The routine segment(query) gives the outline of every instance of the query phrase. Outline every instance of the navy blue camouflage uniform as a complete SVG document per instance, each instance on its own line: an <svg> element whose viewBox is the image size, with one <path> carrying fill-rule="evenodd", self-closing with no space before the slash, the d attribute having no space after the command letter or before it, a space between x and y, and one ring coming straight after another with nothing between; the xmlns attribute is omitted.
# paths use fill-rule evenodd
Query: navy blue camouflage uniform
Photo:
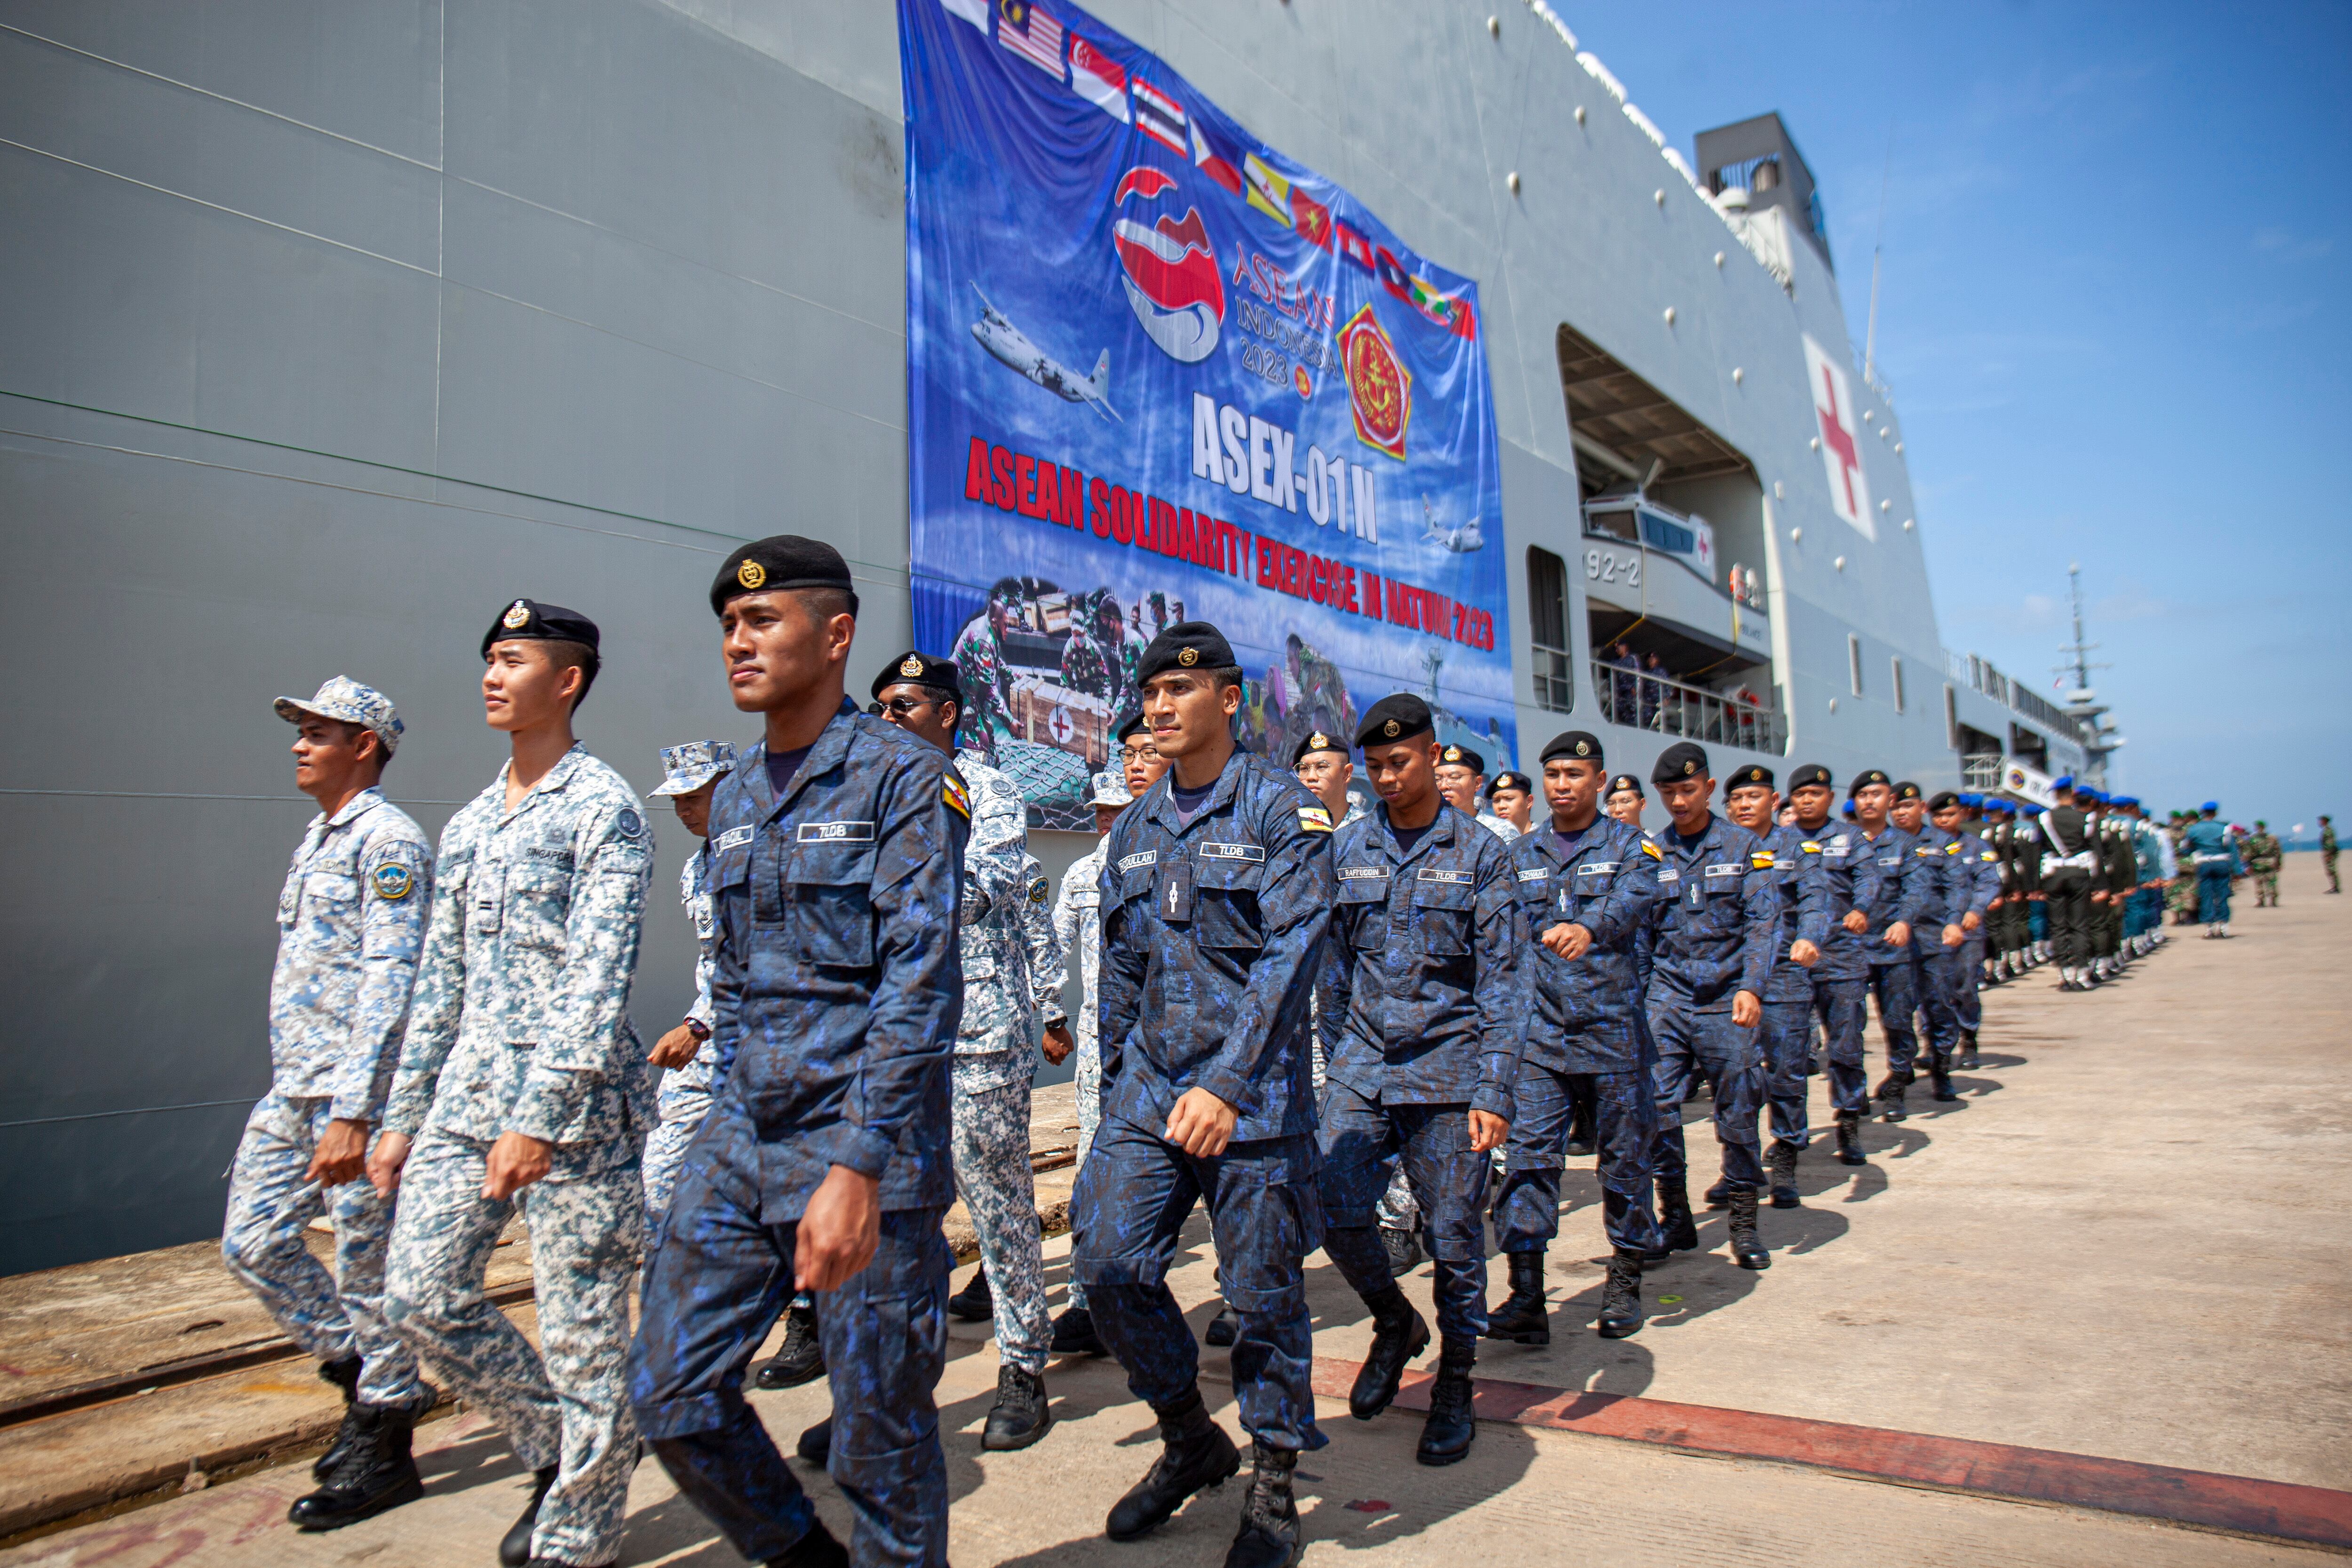
<svg viewBox="0 0 2352 1568"><path fill-rule="evenodd" d="M1959 857L1969 868L1969 896L1965 910L1979 916L1979 926L1968 933L1961 951L1962 962L1956 1011L1958 1029L1972 1038L1981 1024L1981 985L1992 921L1991 900L2004 895L2000 855L1981 830L1970 827L1959 834Z"/></svg>
<svg viewBox="0 0 2352 1568"><path fill-rule="evenodd" d="M1821 841L1792 826L1777 826L1762 840L1773 859L1772 875L1780 891L1780 927L1763 1000L1763 1042L1767 1079L1765 1092L1773 1139L1801 1150L1809 1144L1808 1079L1812 1069L1812 1035L1815 997L1813 973L1790 957L1790 947L1801 939L1822 947L1828 936L1830 896Z"/></svg>
<svg viewBox="0 0 2352 1568"><path fill-rule="evenodd" d="M1593 1099L1593 1133L1605 1230L1613 1248L1655 1252L1661 1246L1653 1201L1652 1162L1659 1121L1654 1085L1655 1055L1641 1025L1643 1003L1634 949L1661 897L1656 874L1662 853L1638 828L1601 816L1576 834L1562 835L1546 822L1511 845L1514 876L1527 923L1529 1018L1506 1164L1494 1215L1498 1245L1504 1252L1542 1252L1559 1232L1559 1198L1575 1090L1585 1087ZM1567 923L1581 924L1594 939L1582 958L1567 962L1539 943L1542 931Z"/></svg>
<svg viewBox="0 0 2352 1568"><path fill-rule="evenodd" d="M1899 922L1913 926L1911 946L1923 939L1916 929L1922 910L1932 910L1937 894L1927 880L1935 870L1928 858L1915 854L1917 839L1890 821L1874 841L1857 827L1843 829L1849 847L1831 872L1846 879L1845 908L1863 910L1868 924L1840 950L1852 952L1864 965L1869 994L1876 999L1890 1069L1907 1082L1918 1047L1914 1018L1919 1005L1910 949L1890 945L1884 940L1890 926ZM1855 1020L1854 1065L1860 1070L1860 1019ZM1838 1042L1832 1035L1832 1064L1836 1062Z"/></svg>
<svg viewBox="0 0 2352 1568"><path fill-rule="evenodd" d="M1391 1288L1391 1259L1373 1230L1375 1206L1400 1163L1408 1180L1434 1262L1439 1332L1448 1342L1474 1341L1486 1331L1485 1194L1492 1160L1472 1147L1468 1113L1475 1110L1512 1121L1514 1087L1525 1037L1524 925L1508 846L1475 818L1442 803L1435 819L1408 849L1400 848L1383 804L1338 834L1333 853L1338 886L1320 1016L1342 1021L1329 1041L1320 1118L1325 1248L1357 1293L1369 1299Z"/></svg>
<svg viewBox="0 0 2352 1568"><path fill-rule="evenodd" d="M1865 938L1845 930L1843 921L1854 905L1857 857L1870 852L1867 843L1853 825L1829 821L1813 829L1799 827L1803 844L1813 847L1819 856L1826 925L1822 958L1811 973L1811 1016L1821 1024L1830 1100L1835 1112L1858 1116L1868 1110L1869 1091L1864 1064L1864 1036L1867 1023L1870 967Z"/></svg>
<svg viewBox="0 0 2352 1568"><path fill-rule="evenodd" d="M1947 947L1942 941L1946 926L1958 924L1975 897L1975 867L1963 855L1961 839L1927 819L1915 837L1911 857L1926 868L1921 879L1921 902L1909 951L1927 1061L1933 1071L1948 1075L1958 1044L1964 946Z"/></svg>
<svg viewBox="0 0 2352 1568"><path fill-rule="evenodd" d="M816 1304L835 1404L828 1469L855 1512L854 1562L938 1564L946 1562L948 1496L933 1391L945 1360L944 1294L951 1258L940 1222L953 1195L949 1067L963 1004L957 910L970 797L941 751L844 702L778 798L760 748L716 790L709 820L717 941L713 999L719 1095L686 1156L647 1279L628 1373L638 1425L680 1489L751 1561L777 1558L810 1530L814 1510L740 1393L746 1365L793 1294L795 1229L814 1192L835 1164L879 1179L880 1239L871 1263Z"/></svg>
<svg viewBox="0 0 2352 1568"><path fill-rule="evenodd" d="M1199 1349L1164 1279L1194 1201L1207 1198L1223 1298L1237 1321L1231 1362L1244 1428L1278 1449L1313 1449L1326 1442L1313 1417L1311 1325L1304 1293L1303 1258L1323 1242L1307 1016L1335 900L1328 813L1297 779L1254 754L1236 752L1192 820L1181 822L1167 773L1113 826L1104 857L1098 1022L1102 1098L1096 1138L1072 1194L1073 1278L1084 1284L1097 1331L1127 1372L1131 1391L1163 1413L1193 1396ZM1199 1087L1236 1109L1234 1138L1221 1156L1194 1158L1161 1136L1177 1099Z"/></svg>
<svg viewBox="0 0 2352 1568"><path fill-rule="evenodd" d="M1682 1185L1687 1160L1679 1109L1699 1078L1714 1089L1714 1120L1727 1191L1753 1192L1762 1180L1758 1121L1766 1081L1759 1031L1734 1025L1730 1016L1737 991L1765 994L1780 922L1780 890L1769 849L1749 831L1711 813L1696 843L1686 845L1671 826L1651 839L1663 854L1658 873L1662 897L1653 911L1648 1016L1658 1056L1654 1084L1660 1122L1654 1158L1656 1184Z"/></svg>

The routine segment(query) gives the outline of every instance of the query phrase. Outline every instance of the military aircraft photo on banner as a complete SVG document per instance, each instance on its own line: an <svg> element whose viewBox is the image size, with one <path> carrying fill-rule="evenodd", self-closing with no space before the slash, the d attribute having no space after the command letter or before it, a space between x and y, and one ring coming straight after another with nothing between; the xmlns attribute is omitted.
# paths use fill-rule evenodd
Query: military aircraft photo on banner
<svg viewBox="0 0 2352 1568"><path fill-rule="evenodd" d="M1458 525L1449 525L1440 522L1428 497L1424 494L1421 499L1424 520L1423 542L1433 544L1450 552L1465 554L1483 549L1484 542L1480 518L1475 517Z"/></svg>
<svg viewBox="0 0 2352 1568"><path fill-rule="evenodd" d="M1107 403L1109 350L1101 351L1090 377L1083 377L1040 351L991 300L976 282L971 285L983 305L982 318L971 326L972 336L997 360L1037 384L1070 402L1088 405L1112 418L1125 420Z"/></svg>

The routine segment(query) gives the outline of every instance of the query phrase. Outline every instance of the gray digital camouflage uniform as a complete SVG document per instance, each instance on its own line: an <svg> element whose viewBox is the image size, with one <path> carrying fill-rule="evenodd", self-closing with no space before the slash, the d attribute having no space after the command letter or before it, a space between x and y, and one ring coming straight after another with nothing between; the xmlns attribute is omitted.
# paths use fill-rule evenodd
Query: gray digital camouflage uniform
<svg viewBox="0 0 2352 1568"><path fill-rule="evenodd" d="M659 1124L647 1139L644 1161L644 1179L648 1236L657 1235L660 1219L668 1207L680 1161L711 1105L718 1050L715 1038L704 1038L693 1060L665 1074L658 1094ZM709 850L706 841L686 860L681 873L680 900L693 922L697 937L696 998L685 1016L708 1029L713 1026L711 984L715 963L715 916L709 878Z"/></svg>
<svg viewBox="0 0 2352 1568"><path fill-rule="evenodd" d="M1102 935L1100 880L1107 834L1088 853L1071 865L1062 879L1051 913L1056 939L1066 954L1074 949L1078 954L1083 999L1079 1015L1073 1020L1075 1090L1079 1125L1076 1165L1082 1170L1100 1121L1101 1061L1097 1010ZM1068 1288L1069 1306L1083 1309L1087 1305L1084 1285L1073 1279Z"/></svg>
<svg viewBox="0 0 2352 1568"><path fill-rule="evenodd" d="M393 1325L499 1426L527 1469L560 1468L538 1515L532 1554L587 1565L615 1558L637 1440L622 1378L629 1331L626 1293L641 1260L644 1202L639 1154L653 1114L647 1063L626 1013L653 860L652 833L640 803L619 774L576 745L510 813L503 807L507 772L453 817L441 838L439 874L415 999L384 1125L416 1138L401 1181L386 1289ZM490 1250L519 1204L530 1224L541 1348L537 1352L481 1290ZM480 1195L489 1146L509 1129L555 1146L549 1175L506 1202Z"/></svg>
<svg viewBox="0 0 2352 1568"><path fill-rule="evenodd" d="M1051 1338L1029 1147L1031 1098L1040 1030L1028 915L1033 885L1044 913L1042 871L1032 880L1026 846L1025 805L1013 781L970 752L955 760L971 795L971 831L965 849L960 940L964 984L963 1011L951 1068L954 1169L958 1192L971 1215L993 1300L993 1326L1003 1363L1042 1373Z"/></svg>
<svg viewBox="0 0 2352 1568"><path fill-rule="evenodd" d="M279 941L268 1005L273 1087L255 1107L236 1154L223 1237L224 1259L298 1345L324 1363L362 1356L359 1400L418 1412L431 1404L414 1353L383 1321L383 1290L392 1208L363 1178L323 1191L305 1178L319 1141L331 1119L381 1122L432 897L433 858L425 835L413 820L370 787L332 815L314 817L296 851L277 907ZM335 1226L336 1269L331 1277L303 1245L304 1229L323 1212Z"/></svg>

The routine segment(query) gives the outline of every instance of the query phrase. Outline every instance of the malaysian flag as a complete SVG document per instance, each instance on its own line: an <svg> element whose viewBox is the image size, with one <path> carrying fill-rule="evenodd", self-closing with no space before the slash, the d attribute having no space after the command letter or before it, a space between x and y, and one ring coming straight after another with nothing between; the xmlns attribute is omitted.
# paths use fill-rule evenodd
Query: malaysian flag
<svg viewBox="0 0 2352 1568"><path fill-rule="evenodd" d="M1063 55L1064 29L1044 8L1029 5L1024 0L1000 0L997 36L999 43L1051 74L1058 81L1064 79Z"/></svg>
<svg viewBox="0 0 2352 1568"><path fill-rule="evenodd" d="M1186 134L1186 115L1181 106L1169 95L1139 78L1131 78L1137 128L1180 155L1189 157L1191 151Z"/></svg>

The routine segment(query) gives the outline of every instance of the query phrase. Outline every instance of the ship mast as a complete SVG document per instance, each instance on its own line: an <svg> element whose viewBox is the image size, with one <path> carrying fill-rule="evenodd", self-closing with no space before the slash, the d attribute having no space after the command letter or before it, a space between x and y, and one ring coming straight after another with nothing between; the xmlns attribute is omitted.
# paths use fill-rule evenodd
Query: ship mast
<svg viewBox="0 0 2352 1568"><path fill-rule="evenodd" d="M2069 661L2054 668L2060 678L2073 677L2073 687L2066 693L2065 713L2075 721L2076 737L2085 751L2084 780L2098 788L2107 788L2107 760L2126 742L2106 720L2110 706L2099 701L2091 683L2091 670L2111 667L2090 661L2088 655L2101 646L2085 638L2081 567L2078 562L2069 565L2073 640L2058 649Z"/></svg>

